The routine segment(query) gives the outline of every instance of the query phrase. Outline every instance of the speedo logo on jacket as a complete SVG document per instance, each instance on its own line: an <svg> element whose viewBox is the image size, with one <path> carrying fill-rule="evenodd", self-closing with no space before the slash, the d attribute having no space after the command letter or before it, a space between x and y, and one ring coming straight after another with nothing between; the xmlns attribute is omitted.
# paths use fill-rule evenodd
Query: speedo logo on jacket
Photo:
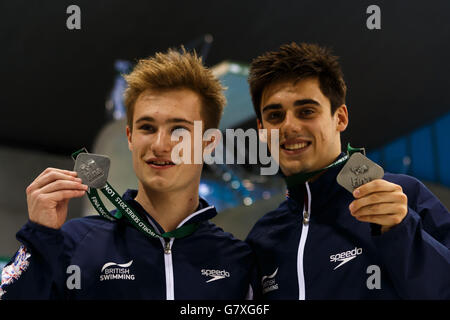
<svg viewBox="0 0 450 320"><path fill-rule="evenodd" d="M336 266L333 270L335 270L351 260L362 254L362 248L358 248L356 247L352 250L350 250L336 254L332 255L330 255L330 262L342 262Z"/></svg>
<svg viewBox="0 0 450 320"><path fill-rule="evenodd" d="M202 276L213 277L205 282L207 283L211 282L213 281L230 277L230 273L228 271L224 270L205 269L202 269L201 272Z"/></svg>

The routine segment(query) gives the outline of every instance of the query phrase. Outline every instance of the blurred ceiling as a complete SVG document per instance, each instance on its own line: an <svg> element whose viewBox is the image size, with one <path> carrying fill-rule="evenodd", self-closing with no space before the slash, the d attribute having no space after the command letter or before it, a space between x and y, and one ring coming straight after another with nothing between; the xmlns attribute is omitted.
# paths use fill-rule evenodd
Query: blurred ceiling
<svg viewBox="0 0 450 320"><path fill-rule="evenodd" d="M247 64L256 56L290 41L317 43L331 47L340 58L348 88L347 103L350 115L350 125L343 137L354 145L375 148L437 118L450 110L448 99L450 63L450 4L449 0L423 1L376 1L381 10L381 30L368 30L366 26L367 8L373 1L358 0L350 1L254 1L119 1L115 0L77 1L9 1L0 2L0 43L1 91L0 144L67 155L83 146L90 149L97 135L108 120L105 110L105 102L114 84L114 63L117 58L132 61L183 44L187 45L205 34L212 34L214 40L206 58L206 65L213 66L227 59ZM81 8L81 30L67 30L66 25L66 8L74 3Z"/></svg>

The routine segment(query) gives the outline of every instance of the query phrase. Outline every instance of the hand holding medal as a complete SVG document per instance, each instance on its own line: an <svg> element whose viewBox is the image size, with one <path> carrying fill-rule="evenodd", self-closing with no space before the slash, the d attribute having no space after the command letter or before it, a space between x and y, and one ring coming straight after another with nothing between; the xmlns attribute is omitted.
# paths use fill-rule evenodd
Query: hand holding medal
<svg viewBox="0 0 450 320"><path fill-rule="evenodd" d="M381 233L385 232L402 221L408 212L407 197L403 192L401 186L382 179L385 173L382 168L359 152L355 152L351 156L338 175L337 180L339 184L352 193L355 198L349 206L350 213L359 221L373 223L381 225Z"/></svg>
<svg viewBox="0 0 450 320"><path fill-rule="evenodd" d="M78 198L84 196L88 186L82 184L82 179L78 178L76 172L54 168L46 168L26 189L28 212L30 221L50 228L57 229L61 228L67 217L69 199Z"/></svg>

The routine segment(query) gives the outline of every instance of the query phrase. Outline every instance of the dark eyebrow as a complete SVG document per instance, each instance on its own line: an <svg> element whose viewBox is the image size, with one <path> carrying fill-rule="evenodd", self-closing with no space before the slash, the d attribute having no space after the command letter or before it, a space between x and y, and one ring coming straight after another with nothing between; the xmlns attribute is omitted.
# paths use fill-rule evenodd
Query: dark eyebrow
<svg viewBox="0 0 450 320"><path fill-rule="evenodd" d="M297 100L294 102L294 106L301 106L309 104L320 106L320 103L315 100L311 99L300 99L302 100ZM282 105L280 104L270 104L263 107L262 112L263 113L270 110L277 110L282 109Z"/></svg>
<svg viewBox="0 0 450 320"><path fill-rule="evenodd" d="M192 125L194 125L195 124L191 121L181 118L171 118L167 120L166 119L166 123L186 123ZM152 117L148 116L144 116L136 120L136 124L140 122L145 122L145 121L149 122L153 122L156 120Z"/></svg>
<svg viewBox="0 0 450 320"><path fill-rule="evenodd" d="M262 114L263 113L270 110L275 110L282 109L282 105L280 104L271 104L264 106L262 110Z"/></svg>
<svg viewBox="0 0 450 320"><path fill-rule="evenodd" d="M320 106L320 103L315 100L311 99L300 99L302 100L297 100L294 102L294 106L300 106L304 105L309 104Z"/></svg>

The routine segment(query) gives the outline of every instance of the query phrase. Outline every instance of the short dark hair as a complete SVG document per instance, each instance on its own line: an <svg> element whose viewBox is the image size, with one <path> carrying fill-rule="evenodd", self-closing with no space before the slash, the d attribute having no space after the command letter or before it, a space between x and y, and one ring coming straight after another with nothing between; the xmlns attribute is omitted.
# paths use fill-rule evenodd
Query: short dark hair
<svg viewBox="0 0 450 320"><path fill-rule="evenodd" d="M259 120L261 120L261 99L263 91L267 86L274 82L281 80L291 80L296 81L308 78L318 78L321 91L330 101L332 115L340 105L345 104L346 89L346 85L343 78L343 74L337 57L332 54L330 49L314 44L303 43L297 44L293 42L290 44L281 45L278 51L267 52L254 59L250 66L248 82L250 86L250 91L255 112Z"/></svg>

